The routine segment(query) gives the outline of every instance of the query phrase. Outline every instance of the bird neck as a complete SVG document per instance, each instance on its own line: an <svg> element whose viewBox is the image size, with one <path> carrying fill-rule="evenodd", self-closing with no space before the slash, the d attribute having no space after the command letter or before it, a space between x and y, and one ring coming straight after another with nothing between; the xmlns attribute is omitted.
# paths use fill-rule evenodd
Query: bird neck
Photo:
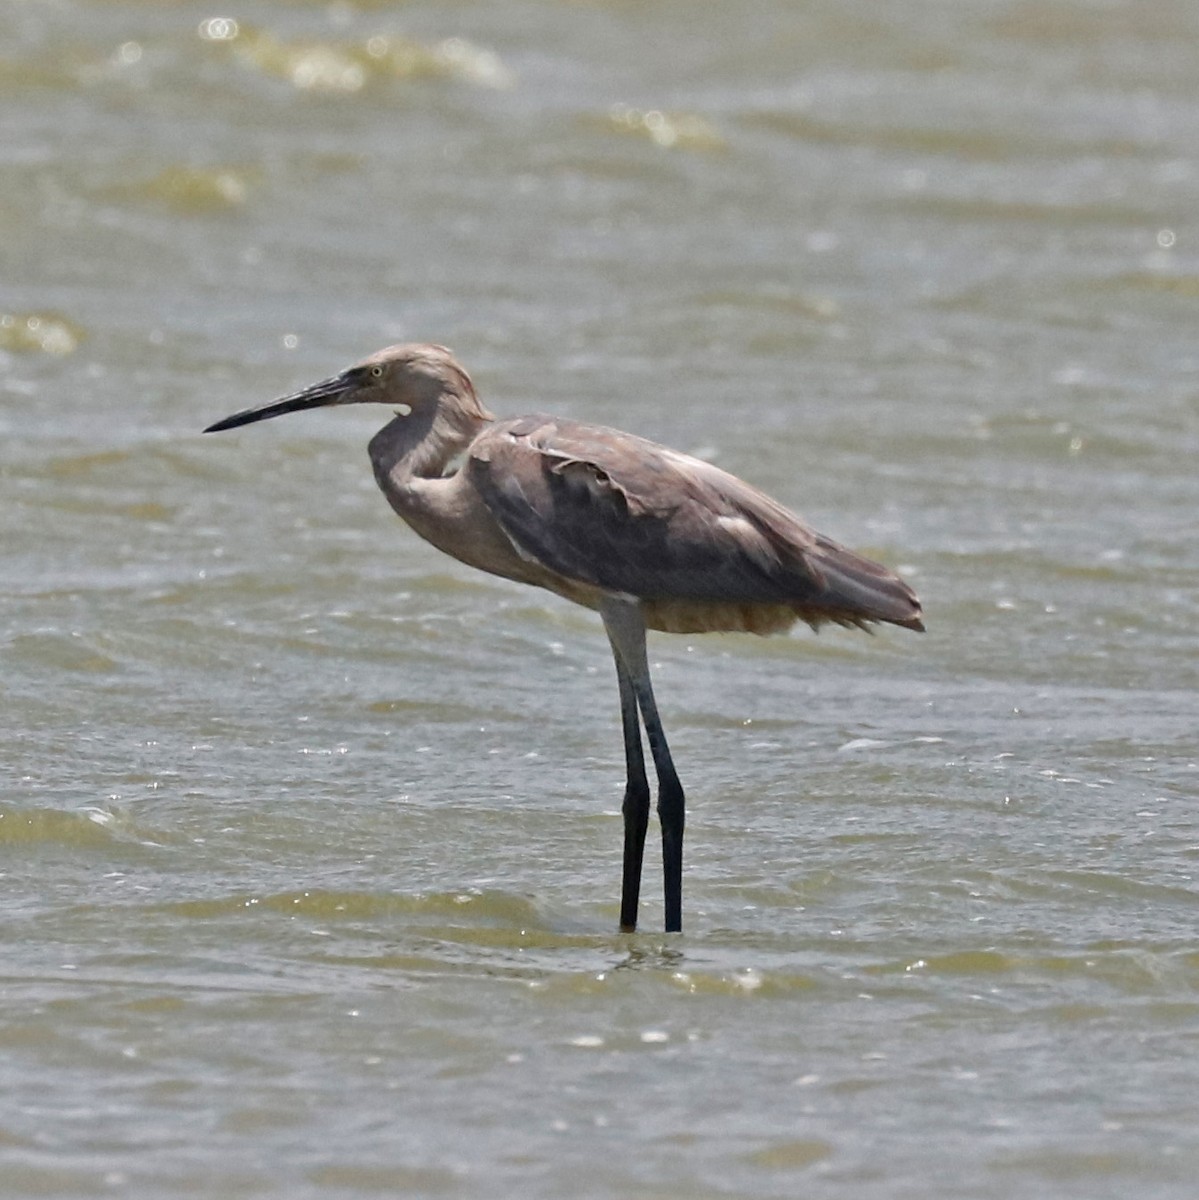
<svg viewBox="0 0 1199 1200"><path fill-rule="evenodd" d="M472 397L469 405L457 396L441 398L437 403L416 408L408 415L399 415L374 436L369 449L376 476L382 486L385 477L395 486L402 486L416 480L441 478L453 462L495 418Z"/></svg>

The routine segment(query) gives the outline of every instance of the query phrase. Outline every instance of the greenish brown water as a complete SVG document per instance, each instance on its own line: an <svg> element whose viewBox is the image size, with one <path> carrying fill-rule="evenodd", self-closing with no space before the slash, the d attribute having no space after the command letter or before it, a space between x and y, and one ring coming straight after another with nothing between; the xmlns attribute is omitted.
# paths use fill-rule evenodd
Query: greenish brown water
<svg viewBox="0 0 1199 1200"><path fill-rule="evenodd" d="M1199 600L1199 18L1191 4L863 3L246 3L239 10L95 0L0 4L0 1196L32 1196L1073 1198L1190 1198L1199 1168ZM550 411L620 426L716 458L843 540L904 570L926 601L928 635L658 638L650 648L665 719L689 796L684 936L665 938L653 855L640 935L616 934L623 760L610 655L595 617L537 593L468 573L403 531L375 490L364 450L379 413L319 412L206 439L203 426L407 337L452 344L495 412Z"/></svg>

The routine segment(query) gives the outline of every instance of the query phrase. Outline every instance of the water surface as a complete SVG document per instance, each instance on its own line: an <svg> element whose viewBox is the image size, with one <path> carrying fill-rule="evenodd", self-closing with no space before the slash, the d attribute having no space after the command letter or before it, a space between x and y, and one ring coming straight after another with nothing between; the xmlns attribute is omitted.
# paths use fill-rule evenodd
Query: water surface
<svg viewBox="0 0 1199 1200"><path fill-rule="evenodd" d="M0 1172L5 1197L195 1196L1062 1197L1190 1197L1199 1167L1198 712L1199 24L1191 5L752 3L246 3L237 9L78 0L0 3L0 766ZM610 653L594 615L459 567L403 531L373 487L364 445L385 412L319 412L206 439L202 427L407 337L453 345L495 412L541 410L613 424L712 458L909 577L926 601L928 635L656 638L650 645L660 700L690 799L683 937L662 936L656 853L648 864L641 934L617 935L622 760Z"/></svg>

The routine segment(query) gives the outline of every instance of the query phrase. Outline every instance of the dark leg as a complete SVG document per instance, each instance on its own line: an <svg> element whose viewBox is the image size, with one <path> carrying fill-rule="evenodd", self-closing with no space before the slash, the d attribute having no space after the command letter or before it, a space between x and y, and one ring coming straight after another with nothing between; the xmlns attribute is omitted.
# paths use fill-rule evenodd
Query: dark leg
<svg viewBox="0 0 1199 1200"><path fill-rule="evenodd" d="M620 693L627 780L622 809L624 821L624 847L620 926L622 931L631 932L636 929L644 849L650 809L650 794L641 742L637 703L631 680L619 654L614 652Z"/></svg>
<svg viewBox="0 0 1199 1200"><path fill-rule="evenodd" d="M636 723L635 713L631 723L625 690L631 690L644 722L659 782L658 811L662 830L666 932L680 932L682 925L682 870L685 796L673 763L654 699L646 654L644 622L637 604L623 601L609 601L600 609L617 661L621 687L627 757L630 751L629 726ZM641 764L641 778L644 784L644 768L638 735L636 755ZM628 818L626 809L626 884L628 877ZM647 794L641 803L643 812L648 806ZM625 910L622 904L622 926Z"/></svg>
<svg viewBox="0 0 1199 1200"><path fill-rule="evenodd" d="M647 670L643 685L635 684L659 783L658 810L662 834L666 932L682 932L682 872L685 813L685 796L674 766L657 711Z"/></svg>

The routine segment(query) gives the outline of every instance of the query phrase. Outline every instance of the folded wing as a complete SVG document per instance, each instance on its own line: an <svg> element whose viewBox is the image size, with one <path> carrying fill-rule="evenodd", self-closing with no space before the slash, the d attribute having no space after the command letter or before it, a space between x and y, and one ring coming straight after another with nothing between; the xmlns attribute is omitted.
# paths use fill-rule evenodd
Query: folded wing
<svg viewBox="0 0 1199 1200"><path fill-rule="evenodd" d="M893 573L822 536L764 493L710 464L622 432L549 417L533 416L499 422L473 444L464 470L519 553L569 579L652 603L783 606L814 625L825 619L852 625L879 620L921 629L919 604L910 588Z"/></svg>

